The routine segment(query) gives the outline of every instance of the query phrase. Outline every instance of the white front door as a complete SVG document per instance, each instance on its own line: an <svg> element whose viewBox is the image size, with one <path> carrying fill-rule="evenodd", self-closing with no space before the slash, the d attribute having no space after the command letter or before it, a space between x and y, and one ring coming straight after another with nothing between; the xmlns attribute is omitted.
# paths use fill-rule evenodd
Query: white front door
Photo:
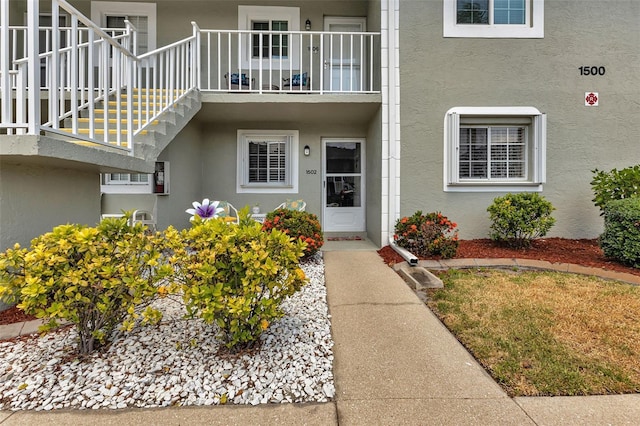
<svg viewBox="0 0 640 426"><path fill-rule="evenodd" d="M324 186L323 197L323 230L327 232L365 232L365 172L364 168L365 160L365 144L363 139L347 139L323 139L323 182Z"/></svg>
<svg viewBox="0 0 640 426"><path fill-rule="evenodd" d="M329 39L325 40L324 57L324 91L341 91L339 92L362 90L362 77L361 66L366 64L364 48L365 39L358 35L328 34ZM350 17L327 17L324 22L325 32L349 33L366 31L366 19Z"/></svg>

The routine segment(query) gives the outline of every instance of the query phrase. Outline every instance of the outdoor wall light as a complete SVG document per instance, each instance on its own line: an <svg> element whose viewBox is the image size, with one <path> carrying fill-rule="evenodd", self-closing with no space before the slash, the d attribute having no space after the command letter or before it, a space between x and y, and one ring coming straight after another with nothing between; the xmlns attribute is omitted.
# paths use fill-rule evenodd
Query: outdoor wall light
<svg viewBox="0 0 640 426"><path fill-rule="evenodd" d="M310 154L310 147L307 145L305 145L304 150L304 154L305 156L309 156Z"/></svg>
<svg viewBox="0 0 640 426"><path fill-rule="evenodd" d="M311 22L308 18L305 23L305 29L308 31L312 30L311 29Z"/></svg>

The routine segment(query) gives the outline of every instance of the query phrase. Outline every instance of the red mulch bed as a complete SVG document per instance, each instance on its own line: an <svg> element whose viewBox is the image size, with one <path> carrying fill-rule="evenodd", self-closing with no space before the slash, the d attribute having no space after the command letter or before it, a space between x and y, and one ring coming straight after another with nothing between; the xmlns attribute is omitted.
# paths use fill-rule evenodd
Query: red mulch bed
<svg viewBox="0 0 640 426"><path fill-rule="evenodd" d="M455 258L518 258L544 260L554 263L570 263L616 271L640 275L640 269L629 267L605 258L595 239L580 239L547 238L535 240L529 249L514 249L502 246L489 239L465 240L460 240L458 249ZM387 246L378 251L385 262L390 265L405 261L391 247ZM437 259L436 257L423 259Z"/></svg>
<svg viewBox="0 0 640 426"><path fill-rule="evenodd" d="M26 314L21 310L16 307L12 307L4 311L0 312L0 325L12 324L13 323L33 320L35 317Z"/></svg>

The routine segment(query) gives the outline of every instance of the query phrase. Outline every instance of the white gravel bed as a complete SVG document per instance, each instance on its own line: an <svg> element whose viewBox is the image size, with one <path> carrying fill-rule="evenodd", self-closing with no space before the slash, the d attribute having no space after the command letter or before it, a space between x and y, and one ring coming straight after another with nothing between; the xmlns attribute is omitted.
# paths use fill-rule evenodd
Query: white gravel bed
<svg viewBox="0 0 640 426"><path fill-rule="evenodd" d="M215 338L216 329L197 319L183 320L184 306L162 298L163 303L170 305L161 325L156 327L141 327L117 338L105 353L93 355L82 361L73 356L75 345L73 329L52 333L46 336L0 342L0 409L21 410L48 410L66 408L116 409L128 407L157 407L183 405L248 404L298 402L324 402L333 398L335 392L332 369L333 355L324 279L324 265L320 253L301 265L310 282L282 305L286 315L271 324L262 336L260 349L249 354L233 355L217 355L220 345Z"/></svg>

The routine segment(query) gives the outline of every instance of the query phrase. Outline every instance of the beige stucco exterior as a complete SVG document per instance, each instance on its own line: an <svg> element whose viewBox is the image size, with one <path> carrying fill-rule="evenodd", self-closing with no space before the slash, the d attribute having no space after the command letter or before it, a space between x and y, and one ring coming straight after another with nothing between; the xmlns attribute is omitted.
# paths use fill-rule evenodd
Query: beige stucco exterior
<svg viewBox="0 0 640 426"><path fill-rule="evenodd" d="M308 18L314 31L322 31L324 20L331 17L366 17L367 31L380 32L375 45L373 78L377 94L200 93L201 106L185 127L166 137L170 141L156 159L170 163L170 193L166 195L100 194L98 174L111 171L150 172L153 162L81 147L68 148L46 138L17 147L18 138L5 138L2 146L0 250L17 241L22 243L60 223L75 221L92 224L100 214L140 208L153 211L160 229L173 225L180 229L190 225L185 209L195 200L207 198L227 200L238 208L259 204L264 213L287 199L305 199L308 210L322 218L322 138L360 138L366 140L366 236L379 246L384 246L397 218L417 211L441 211L459 224L461 238L487 238L490 224L486 210L494 198L505 192L447 192L444 188L444 114L453 107L533 107L547 115L546 154L546 179L541 194L554 204L557 222L550 235L574 238L595 238L603 227L589 184L593 169L620 168L639 163L640 113L638 74L640 67L640 2L629 0L577 1L544 0L544 38L443 38L443 0L357 0L339 1L293 1L252 1L250 5L299 7L301 29ZM299 133L297 193L236 193L238 129L295 130ZM238 1L156 1L158 47L193 34L192 20L205 29L238 29ZM67 200L44 219L33 217L29 223L14 225L17 211L31 208L33 199L62 200ZM11 1L11 20L16 25L24 23L25 2ZM581 66L606 67L605 76L583 76L578 72ZM591 91L600 93L599 107L584 107L584 93ZM92 1L72 1L77 10L91 17ZM41 1L41 13L47 13L51 2ZM19 182L19 167L24 167L25 182ZM307 144L312 152L307 158L301 151ZM303 62L312 53L303 49Z"/></svg>
<svg viewBox="0 0 640 426"><path fill-rule="evenodd" d="M17 243L26 248L32 238L49 231L55 226L68 223L78 223L93 226L100 221L100 200L99 181L95 173L69 168L52 167L46 164L26 164L19 162L10 162L2 160L0 164L0 249L8 248Z"/></svg>
<svg viewBox="0 0 640 426"><path fill-rule="evenodd" d="M171 172L171 194L158 197L158 227L164 227L170 224L180 227L187 226L189 217L185 212L192 201L206 198L229 201L237 208L259 204L262 212L268 212L288 199L304 199L307 204L306 210L315 214L322 220L322 138L360 138L366 140L367 158L373 158L367 164L367 199L371 200L367 206L368 217L380 212L380 185L376 182L379 171L380 134L379 127L379 107L376 102L358 103L338 107L334 104L318 105L309 96L308 102L299 101L294 108L289 101L280 106L271 101L241 106L242 113L237 117L232 113L220 114L219 110L232 111L232 107L226 104L205 103L201 111L164 151L159 159L170 162ZM298 193L236 193L237 161L237 131L241 130L295 130L299 133L298 151L293 154L298 156ZM309 156L303 156L303 146L309 146L311 152ZM264 120L247 120L242 117L260 117ZM277 111L272 114L260 111ZM350 115L352 109L358 110Z"/></svg>
<svg viewBox="0 0 640 426"><path fill-rule="evenodd" d="M598 209L593 205L590 184L593 169L623 168L640 162L640 101L640 49L640 1L544 1L544 39L491 39L443 38L443 2L439 0L401 0L400 5L400 61L402 144L401 215L409 215L417 210L442 212L458 223L462 239L488 237L490 223L486 209L495 197L505 193L443 192L444 116L449 108L463 106L532 106L547 114L547 177L542 193L557 209L554 213L557 223L550 234L569 238L595 238L602 230L603 222ZM580 76L580 66L605 66L605 76ZM599 92L600 102L598 107L584 107L584 94L591 91Z"/></svg>

